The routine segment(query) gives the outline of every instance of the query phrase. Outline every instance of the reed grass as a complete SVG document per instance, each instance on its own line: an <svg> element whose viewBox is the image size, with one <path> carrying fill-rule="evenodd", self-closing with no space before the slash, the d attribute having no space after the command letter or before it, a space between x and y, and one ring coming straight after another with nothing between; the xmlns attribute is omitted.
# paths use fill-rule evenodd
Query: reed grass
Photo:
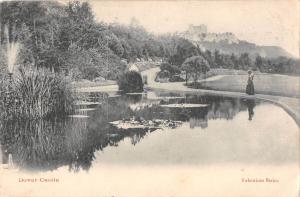
<svg viewBox="0 0 300 197"><path fill-rule="evenodd" d="M16 118L27 119L48 118L64 116L65 115L73 112L74 95L68 83L62 75L48 71L47 69L39 69L31 67L20 67L14 76L13 82L11 86L13 94L13 104L8 106L3 103L2 107L6 113L6 117L10 116Z"/></svg>

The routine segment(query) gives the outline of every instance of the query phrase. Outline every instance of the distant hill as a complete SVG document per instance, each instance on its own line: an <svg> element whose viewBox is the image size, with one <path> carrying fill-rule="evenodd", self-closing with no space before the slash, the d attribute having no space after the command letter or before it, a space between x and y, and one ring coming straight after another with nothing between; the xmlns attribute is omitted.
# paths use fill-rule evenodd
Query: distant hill
<svg viewBox="0 0 300 197"><path fill-rule="evenodd" d="M177 35L186 39L198 46L203 50L209 50L211 51L218 50L222 53L229 54L233 53L239 55L242 53L249 53L250 57L254 58L258 55L269 58L275 58L281 56L292 57L290 54L280 47L276 46L261 46L245 41L239 40L234 34L230 32L220 33L212 33L207 31L207 27L204 25L195 26L191 24L187 30L177 34Z"/></svg>
<svg viewBox="0 0 300 197"><path fill-rule="evenodd" d="M240 55L242 53L249 53L250 57L254 58L258 55L262 56L263 57L272 58L281 57L279 56L291 57L291 55L283 49L281 47L275 46L259 46L255 44L244 41L240 41L237 43L230 43L226 40L221 40L223 41L215 42L206 42L208 41L202 42L201 41L195 42L193 41L194 44L198 45L201 49L206 50L215 51L213 50L218 50L222 53L227 54L232 54L232 53Z"/></svg>

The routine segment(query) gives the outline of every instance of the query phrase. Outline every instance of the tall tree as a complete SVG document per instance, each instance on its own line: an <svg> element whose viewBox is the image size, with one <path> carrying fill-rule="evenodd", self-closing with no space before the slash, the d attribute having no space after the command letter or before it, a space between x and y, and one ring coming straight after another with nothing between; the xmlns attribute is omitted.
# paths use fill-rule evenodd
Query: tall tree
<svg viewBox="0 0 300 197"><path fill-rule="evenodd" d="M263 71L263 58L259 55L258 55L255 60L255 64L256 68L260 70L261 71Z"/></svg>
<svg viewBox="0 0 300 197"><path fill-rule="evenodd" d="M190 73L193 78L194 82L198 82L197 81L199 78L201 73L206 74L206 72L210 70L210 66L206 59L201 56L193 56L188 58L184 61L183 66L185 68L186 72L190 72Z"/></svg>
<svg viewBox="0 0 300 197"><path fill-rule="evenodd" d="M219 51L220 50L215 50L214 53L214 64L215 62L214 67L215 67L219 68L223 66L223 61L222 56Z"/></svg>
<svg viewBox="0 0 300 197"><path fill-rule="evenodd" d="M252 60L250 58L248 53L242 53L239 59L239 63L241 67L240 69L246 70L250 68L252 65Z"/></svg>

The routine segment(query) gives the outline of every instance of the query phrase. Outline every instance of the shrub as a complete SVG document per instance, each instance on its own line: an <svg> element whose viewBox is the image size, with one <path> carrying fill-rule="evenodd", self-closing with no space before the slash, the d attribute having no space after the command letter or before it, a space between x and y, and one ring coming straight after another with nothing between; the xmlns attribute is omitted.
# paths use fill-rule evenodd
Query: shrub
<svg viewBox="0 0 300 197"><path fill-rule="evenodd" d="M163 70L165 71L159 71L161 72L157 73L157 77L160 78L169 78L173 75L170 74L170 72Z"/></svg>
<svg viewBox="0 0 300 197"><path fill-rule="evenodd" d="M169 78L169 82L183 82L186 80L182 78L178 75L174 75Z"/></svg>
<svg viewBox="0 0 300 197"><path fill-rule="evenodd" d="M125 93L142 92L143 90L143 83L141 75L137 72L133 71L128 71L130 72L127 72L120 77L118 81L119 89L120 90L121 90Z"/></svg>
<svg viewBox="0 0 300 197"><path fill-rule="evenodd" d="M172 75L179 74L181 73L180 69L176 66L172 65L168 63L162 63L160 67L161 71L166 71L170 73Z"/></svg>
<svg viewBox="0 0 300 197"><path fill-rule="evenodd" d="M23 118L30 119L45 118L49 118L54 117L63 116L73 111L73 103L75 99L70 87L64 77L58 74L52 73L45 69L39 69L28 67L24 68L19 68L18 72L16 73L13 81L12 88L13 95L12 104L8 106L2 102L2 106L6 113L6 117Z"/></svg>

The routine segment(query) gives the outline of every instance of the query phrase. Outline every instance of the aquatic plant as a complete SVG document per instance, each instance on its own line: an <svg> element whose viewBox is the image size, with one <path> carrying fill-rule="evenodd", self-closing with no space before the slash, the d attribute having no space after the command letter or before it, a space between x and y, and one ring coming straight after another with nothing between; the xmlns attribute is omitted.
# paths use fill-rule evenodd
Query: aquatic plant
<svg viewBox="0 0 300 197"><path fill-rule="evenodd" d="M47 118L63 116L73 111L74 94L68 84L64 77L59 74L50 72L46 69L39 69L31 67L20 67L16 73L14 77L13 83L11 84L13 93L13 103L7 105L2 102L2 107L5 113L3 118L15 118L28 119Z"/></svg>

